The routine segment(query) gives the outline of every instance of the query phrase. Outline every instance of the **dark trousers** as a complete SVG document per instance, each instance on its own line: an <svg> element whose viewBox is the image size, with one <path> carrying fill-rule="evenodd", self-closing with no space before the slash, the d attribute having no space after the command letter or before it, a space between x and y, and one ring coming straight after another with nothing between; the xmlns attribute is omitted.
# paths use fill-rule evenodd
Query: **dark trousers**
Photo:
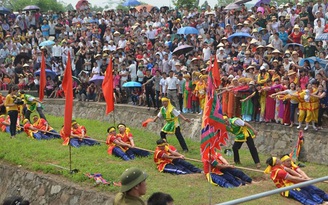
<svg viewBox="0 0 328 205"><path fill-rule="evenodd" d="M43 112L41 107L37 107L36 110L39 114L40 118L42 118L46 120L46 118ZM25 112L25 115L24 115L26 119L28 119L30 122L30 116L32 112L33 111L31 111L27 109Z"/></svg>
<svg viewBox="0 0 328 205"><path fill-rule="evenodd" d="M161 107L161 104L159 99L160 95L160 91L155 91L155 95L156 105L158 109Z"/></svg>
<svg viewBox="0 0 328 205"><path fill-rule="evenodd" d="M255 164L260 162L257 150L256 148L252 137L247 137L247 141L246 142L251 154ZM236 163L240 163L239 150L244 142L234 142L232 149L233 149L234 157L234 162Z"/></svg>
<svg viewBox="0 0 328 205"><path fill-rule="evenodd" d="M181 93L180 92L178 96L179 106L179 110L182 111L183 109L183 94Z"/></svg>
<svg viewBox="0 0 328 205"><path fill-rule="evenodd" d="M295 104L291 103L290 106L290 121L294 123L295 113L296 109L298 106L298 104Z"/></svg>
<svg viewBox="0 0 328 205"><path fill-rule="evenodd" d="M16 127L18 115L18 111L16 110L10 110L12 111L8 111L8 114L10 118L10 132L11 136L15 136L16 134Z"/></svg>
<svg viewBox="0 0 328 205"><path fill-rule="evenodd" d="M185 152L186 150L187 152L188 148L184 139L181 133L180 128L181 127L176 127L175 132L175 134L180 144L180 145ZM166 136L168 134L162 131L160 133L161 138L166 140Z"/></svg>
<svg viewBox="0 0 328 205"><path fill-rule="evenodd" d="M320 104L320 106L318 116L318 126L322 126L322 120L324 113L326 113L328 110L328 108L322 108Z"/></svg>
<svg viewBox="0 0 328 205"><path fill-rule="evenodd" d="M153 89L146 89L145 96L146 94L146 101L149 108L151 107L150 98L150 96L153 102L154 107L156 107L155 94Z"/></svg>
<svg viewBox="0 0 328 205"><path fill-rule="evenodd" d="M290 190L289 191L289 196L287 197L292 198L302 203L302 204L311 205L316 205L319 203L314 202L309 195L310 194L305 193L304 191Z"/></svg>
<svg viewBox="0 0 328 205"><path fill-rule="evenodd" d="M239 179L243 182L240 182L244 185L246 183L251 183L252 181L252 179L250 177L240 170L235 168L226 168L219 170L225 174L229 174L228 173L235 177L239 182L238 178Z"/></svg>
<svg viewBox="0 0 328 205"><path fill-rule="evenodd" d="M211 178L214 183L222 187L227 188L234 188L235 186L230 183L225 177L222 176L226 174L220 175L218 175L214 173L210 173Z"/></svg>

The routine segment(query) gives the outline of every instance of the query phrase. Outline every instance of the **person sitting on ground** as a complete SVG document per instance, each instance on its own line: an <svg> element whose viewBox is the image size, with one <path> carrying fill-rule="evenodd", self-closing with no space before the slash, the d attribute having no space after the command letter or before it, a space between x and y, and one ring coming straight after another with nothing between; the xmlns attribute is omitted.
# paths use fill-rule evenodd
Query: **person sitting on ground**
<svg viewBox="0 0 328 205"><path fill-rule="evenodd" d="M87 131L85 127L81 125L79 125L74 119L71 124L72 128L71 129L71 138L68 139L64 139L64 136L62 132L61 131L61 136L64 141L63 145L68 145L68 143L72 146L77 148L84 145L91 146L95 145L99 145L100 143L86 135Z"/></svg>
<svg viewBox="0 0 328 205"><path fill-rule="evenodd" d="M34 115L32 119L33 119L33 127L34 127L39 130L43 132L47 136L51 139L54 138L60 138L60 134L57 133L49 124L45 119L41 118L37 115Z"/></svg>
<svg viewBox="0 0 328 205"><path fill-rule="evenodd" d="M0 129L2 132L6 132L10 133L10 124L6 118L6 117L5 115L1 115L0 118Z"/></svg>
<svg viewBox="0 0 328 205"><path fill-rule="evenodd" d="M117 137L116 133L116 129L114 126L107 128L108 136L106 142L107 146L108 144L108 149L107 151L109 155L110 155L114 154L116 157L120 157L121 158L125 161L127 161L131 160L131 159L126 152L127 151L123 148L132 148L132 146L122 141L120 137Z"/></svg>
<svg viewBox="0 0 328 205"><path fill-rule="evenodd" d="M286 187L302 182L308 181L309 179L302 178L297 176L293 176L293 175L286 171L282 164L281 160L276 157L271 157L266 160L266 164L268 165L264 173L269 174L271 173L270 177L276 186L277 188ZM294 189L287 191L281 193L281 195L285 197L292 198L302 203L302 204L315 205L323 203L323 199L317 196L318 195L313 195L306 190L306 188L302 187L300 188Z"/></svg>
<svg viewBox="0 0 328 205"><path fill-rule="evenodd" d="M208 180L211 184L218 185L225 188L231 188L238 187L247 183L252 183L252 179L243 172L232 165L230 165L228 161L219 153L215 151L215 154L211 156L212 157L208 160L203 160L203 164L204 172Z"/></svg>
<svg viewBox="0 0 328 205"><path fill-rule="evenodd" d="M20 91L20 97L23 99L26 106L26 108L25 112L24 117L30 121L30 116L32 112L36 110L39 114L40 117L46 120L47 120L42 110L43 110L42 103L33 96L25 93L25 91Z"/></svg>
<svg viewBox="0 0 328 205"><path fill-rule="evenodd" d="M129 128L127 128L125 124L121 123L119 123L117 127L119 131L119 132L117 135L117 137L121 139L124 143L131 145L131 147L130 148L126 147L122 147L127 151L125 151L127 155L128 155L130 159L134 159L136 155L137 156L144 157L149 156L150 153L149 152L135 147L135 146L132 133L131 133Z"/></svg>
<svg viewBox="0 0 328 205"><path fill-rule="evenodd" d="M147 188L146 180L148 176L146 173L137 168L133 167L128 169L123 172L120 178L121 185L121 192L120 192L115 196L114 201L114 205L146 205L144 201L140 198L141 196L146 194Z"/></svg>
<svg viewBox="0 0 328 205"><path fill-rule="evenodd" d="M174 205L174 201L171 195L169 194L168 194L161 192L156 192L152 194L147 201L147 205Z"/></svg>
<svg viewBox="0 0 328 205"><path fill-rule="evenodd" d="M183 155L172 149L171 149L169 144L164 139L160 139L155 143L157 143L157 147L154 154L154 161L157 166L158 171L160 172L178 174L187 174L198 173L202 173L202 170L201 170L193 165L186 161L184 155Z"/></svg>
<svg viewBox="0 0 328 205"><path fill-rule="evenodd" d="M24 131L27 135L30 138L40 140L45 139L49 139L49 137L42 132L37 129L31 125L30 121L28 119L24 119L23 122L23 127Z"/></svg>
<svg viewBox="0 0 328 205"><path fill-rule="evenodd" d="M286 171L294 176L300 177L301 178L308 179L310 180L311 178L307 176L307 174L296 165L293 161L288 154L286 154L282 156L280 160L285 168ZM328 201L328 194L326 193L322 190L313 185L310 185L302 188L306 189L312 195L316 195L323 199L324 201Z"/></svg>

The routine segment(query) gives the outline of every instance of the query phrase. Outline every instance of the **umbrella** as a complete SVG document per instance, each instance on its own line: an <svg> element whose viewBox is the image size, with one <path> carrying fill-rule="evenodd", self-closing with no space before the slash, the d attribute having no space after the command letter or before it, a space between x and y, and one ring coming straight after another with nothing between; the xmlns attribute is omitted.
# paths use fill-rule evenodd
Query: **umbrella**
<svg viewBox="0 0 328 205"><path fill-rule="evenodd" d="M270 4L271 0L258 0L258 2L254 5L258 7L261 6L259 5L263 3L264 4Z"/></svg>
<svg viewBox="0 0 328 205"><path fill-rule="evenodd" d="M242 37L247 37L254 38L248 33L238 32L236 33L235 33L229 36L228 39L229 42L232 42L233 38L237 37L241 38Z"/></svg>
<svg viewBox="0 0 328 205"><path fill-rule="evenodd" d="M328 33L324 33L320 34L317 38L316 36L315 41L323 41L328 40Z"/></svg>
<svg viewBox="0 0 328 205"><path fill-rule="evenodd" d="M250 9L255 6L255 4L260 0L252 0L250 1L245 3L245 6L248 8L246 9Z"/></svg>
<svg viewBox="0 0 328 205"><path fill-rule="evenodd" d="M122 87L126 88L141 87L142 85L142 84L138 82L134 82L130 81L132 82L127 82L122 85Z"/></svg>
<svg viewBox="0 0 328 205"><path fill-rule="evenodd" d="M160 6L160 11L164 10L163 11L165 12L169 10L169 7L167 6L162 6L161 8Z"/></svg>
<svg viewBox="0 0 328 205"><path fill-rule="evenodd" d="M193 46L187 45L182 45L174 49L174 50L172 54L179 56L183 54L185 54L193 50L194 49Z"/></svg>
<svg viewBox="0 0 328 205"><path fill-rule="evenodd" d="M302 58L299 63L300 66L304 66L304 61L307 60L308 60L312 68L314 66L314 62L317 61L318 61L321 67L325 68L327 63L328 63L328 61L317 57L311 57L307 58Z"/></svg>
<svg viewBox="0 0 328 205"><path fill-rule="evenodd" d="M227 5L224 9L224 10L228 10L239 9L240 7L241 6L235 3L231 3Z"/></svg>
<svg viewBox="0 0 328 205"><path fill-rule="evenodd" d="M0 9L0 13L3 14L7 14L11 13L11 10L5 7L1 6Z"/></svg>
<svg viewBox="0 0 328 205"><path fill-rule="evenodd" d="M15 57L14 61L14 65L17 65L18 63L22 63L22 59L24 59L24 63L27 63L28 60L32 58L31 57L30 54L26 53L20 53Z"/></svg>
<svg viewBox="0 0 328 205"><path fill-rule="evenodd" d="M240 5L241 4L247 3L245 2L249 2L252 0L238 0L233 3Z"/></svg>
<svg viewBox="0 0 328 205"><path fill-rule="evenodd" d="M77 10L81 10L80 9L84 3L90 4L89 3L87 0L79 0L76 5L75 7Z"/></svg>
<svg viewBox="0 0 328 205"><path fill-rule="evenodd" d="M81 83L80 79L78 77L72 76L73 80L77 82L79 85Z"/></svg>
<svg viewBox="0 0 328 205"><path fill-rule="evenodd" d="M304 49L304 46L302 44L294 43L289 43L284 46L284 51L286 51L290 45L291 46L292 46L294 50L295 46L299 46L303 53Z"/></svg>
<svg viewBox="0 0 328 205"><path fill-rule="evenodd" d="M149 13L153 8L155 6L149 5L138 5L140 6L136 6L135 9L138 11L143 10L144 7L146 7L146 9Z"/></svg>
<svg viewBox="0 0 328 205"><path fill-rule="evenodd" d="M54 79L57 75L55 72L49 69L45 69L47 78L49 76L52 78L50 79ZM40 70L41 69L37 70L34 74L35 75L40 75Z"/></svg>
<svg viewBox="0 0 328 205"><path fill-rule="evenodd" d="M192 34L197 34L198 36L199 32L196 28L187 26L188 27L183 27L179 29L178 28L177 34L181 34L185 35Z"/></svg>
<svg viewBox="0 0 328 205"><path fill-rule="evenodd" d="M50 46L55 44L55 42L51 40L47 40L42 42L38 45L41 46Z"/></svg>
<svg viewBox="0 0 328 205"><path fill-rule="evenodd" d="M137 6L141 4L138 0L127 0L121 5L128 7Z"/></svg>
<svg viewBox="0 0 328 205"><path fill-rule="evenodd" d="M91 82L95 83L95 85L101 85L104 79L104 76L101 76L98 75L94 76L88 81Z"/></svg>
<svg viewBox="0 0 328 205"><path fill-rule="evenodd" d="M22 9L26 11L29 10L40 10L40 8L38 6L34 5L29 5L25 7Z"/></svg>

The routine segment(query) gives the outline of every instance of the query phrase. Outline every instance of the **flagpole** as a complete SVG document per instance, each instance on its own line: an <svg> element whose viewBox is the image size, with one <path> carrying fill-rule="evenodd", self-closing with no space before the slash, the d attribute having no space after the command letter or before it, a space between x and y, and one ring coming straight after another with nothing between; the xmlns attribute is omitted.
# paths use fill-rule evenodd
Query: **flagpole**
<svg viewBox="0 0 328 205"><path fill-rule="evenodd" d="M209 147L210 145L209 150L209 179L212 180L211 177L211 143L209 143ZM211 205L211 198L212 196L211 191L211 187L212 185L210 181L209 182L209 205Z"/></svg>
<svg viewBox="0 0 328 205"><path fill-rule="evenodd" d="M69 145L68 143L69 149L69 168L70 174L73 174L72 169L72 161L71 152L71 148L70 139L69 141Z"/></svg>

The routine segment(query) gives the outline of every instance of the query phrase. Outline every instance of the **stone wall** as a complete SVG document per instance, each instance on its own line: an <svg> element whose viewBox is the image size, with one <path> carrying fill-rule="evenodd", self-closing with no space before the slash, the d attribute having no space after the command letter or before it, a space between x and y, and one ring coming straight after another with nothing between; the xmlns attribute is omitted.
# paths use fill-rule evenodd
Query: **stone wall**
<svg viewBox="0 0 328 205"><path fill-rule="evenodd" d="M20 168L4 164L0 164L0 201L1 201L10 196L20 196L34 204L43 205L77 205L75 204L84 205L113 205L113 200L112 196L103 193L99 193L99 191L85 190L73 183L65 182L65 179L52 175L51 177L44 174L31 172Z"/></svg>
<svg viewBox="0 0 328 205"><path fill-rule="evenodd" d="M123 122L129 126L134 128L145 129L158 133L163 125L163 121L159 120L155 123L150 123L146 128L142 128L141 123L148 118L155 116L158 112L153 109L149 111L144 107L140 107L123 104L115 105L115 111L106 116L105 113L105 103L85 102L74 102L74 103L73 118L79 118L94 119L110 123L114 123L114 114L116 123ZM296 128L292 128L276 124L256 123L251 124L257 129L258 135L254 142L260 152L279 156L285 153L290 153L293 148L296 144L299 132ZM302 161L309 161L322 164L328 164L328 132L324 130L316 132L310 129L304 133L305 142L301 154ZM182 127L182 133L184 137L191 138L197 141L200 139L201 116L197 115L185 115L193 121L189 124L181 121ZM60 100L47 100L45 107L45 112L52 115L59 116L63 116L64 112L64 101L59 99ZM231 143L234 142L232 136L228 143L227 147L231 147Z"/></svg>

